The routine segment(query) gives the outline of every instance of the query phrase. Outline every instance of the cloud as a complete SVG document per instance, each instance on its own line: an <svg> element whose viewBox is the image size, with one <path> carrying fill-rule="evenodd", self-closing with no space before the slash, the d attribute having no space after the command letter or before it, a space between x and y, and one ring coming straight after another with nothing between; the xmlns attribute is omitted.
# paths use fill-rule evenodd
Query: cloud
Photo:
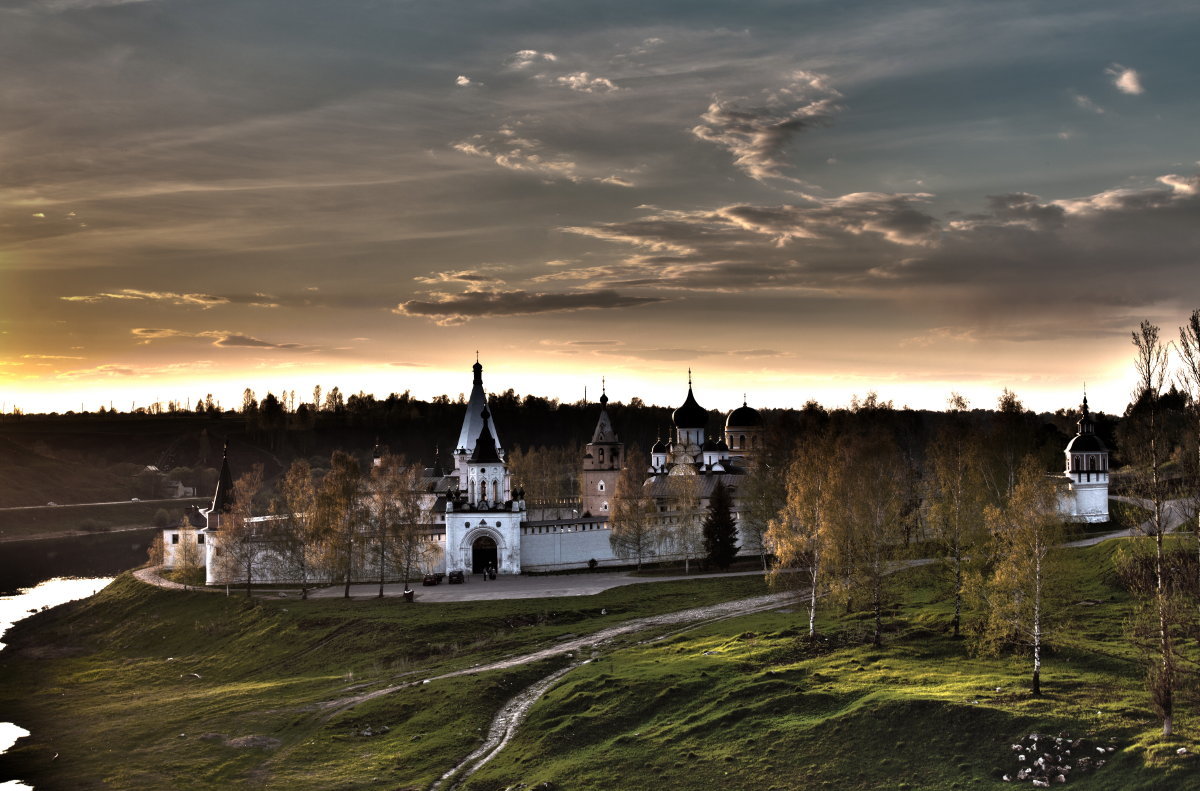
<svg viewBox="0 0 1200 791"><path fill-rule="evenodd" d="M550 152L542 141L521 135L513 127L505 125L494 133L474 135L467 139L452 144L452 148L467 155L490 159L502 168L534 175L550 180L564 180L572 183L597 182L626 187L633 186L632 182L612 174L595 174L584 172L579 164L564 154Z"/></svg>
<svg viewBox="0 0 1200 791"><path fill-rule="evenodd" d="M210 330L195 332L163 328L133 328L130 333L143 345L159 340L170 338L199 338L212 339L212 345L221 348L264 348L284 350L316 350L316 347L291 342L281 343L269 342L245 334L223 330Z"/></svg>
<svg viewBox="0 0 1200 791"><path fill-rule="evenodd" d="M466 283L470 284L487 282L499 284L505 282L499 278L497 273L503 271L504 267L493 265L486 265L471 269L436 272L427 275L414 276L414 280L421 283L433 285L447 283Z"/></svg>
<svg viewBox="0 0 1200 791"><path fill-rule="evenodd" d="M828 86L825 75L807 71L793 72L787 85L775 91L765 92L760 105L745 107L739 102L714 99L700 119L704 122L692 128L692 133L699 139L725 147L734 156L734 165L756 180L782 177L781 171L790 165L783 154L791 139L801 132L816 126L828 124L841 108L836 102L842 94Z"/></svg>
<svg viewBox="0 0 1200 791"><path fill-rule="evenodd" d="M1081 109L1098 114L1104 114L1106 109L1096 104L1090 97L1077 93L1072 96L1075 105Z"/></svg>
<svg viewBox="0 0 1200 791"><path fill-rule="evenodd" d="M520 290L503 291L479 289L457 294L433 293L428 300L412 300L399 304L392 312L401 315L428 317L445 326L462 324L474 318L526 315L594 309L612 309L664 302L666 298L623 295L611 290L601 290L578 293L539 293Z"/></svg>
<svg viewBox="0 0 1200 791"><path fill-rule="evenodd" d="M481 87L485 84L483 83L472 79L464 75L458 75L455 80L455 84L460 87Z"/></svg>
<svg viewBox="0 0 1200 791"><path fill-rule="evenodd" d="M408 361L404 362L396 361L387 363L387 365L392 367L415 368L427 368L431 367L429 364Z"/></svg>
<svg viewBox="0 0 1200 791"><path fill-rule="evenodd" d="M60 297L63 301L74 302L95 303L107 301L160 301L179 306L198 306L204 309L230 303L230 298L207 294L145 291L136 289L120 289L112 292L105 292L89 295Z"/></svg>
<svg viewBox="0 0 1200 791"><path fill-rule="evenodd" d="M1140 76L1136 70L1114 62L1104 72L1113 78L1113 84L1120 92L1131 95L1139 95L1145 92L1141 82Z"/></svg>
<svg viewBox="0 0 1200 791"><path fill-rule="evenodd" d="M507 66L514 69L525 69L535 63L540 61L547 62L554 62L558 60L557 56L551 52L541 52L530 49L524 49L513 53L506 61Z"/></svg>
<svg viewBox="0 0 1200 791"><path fill-rule="evenodd" d="M977 343L979 339L976 334L976 330L971 328L945 326L933 328L920 335L907 338L900 342L900 347L926 347L936 344L949 342L956 343Z"/></svg>
<svg viewBox="0 0 1200 791"><path fill-rule="evenodd" d="M555 77L554 83L569 88L574 91L585 93L610 93L622 90L610 80L602 77L594 77L585 71L581 71Z"/></svg>

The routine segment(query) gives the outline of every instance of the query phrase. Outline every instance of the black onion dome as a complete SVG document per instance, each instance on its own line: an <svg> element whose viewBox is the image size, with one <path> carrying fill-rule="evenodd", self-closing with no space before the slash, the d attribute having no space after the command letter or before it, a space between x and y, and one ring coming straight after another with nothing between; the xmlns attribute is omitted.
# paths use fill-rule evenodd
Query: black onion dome
<svg viewBox="0 0 1200 791"><path fill-rule="evenodd" d="M1104 443L1096 434L1079 434L1071 440L1065 451L1069 453L1108 452Z"/></svg>
<svg viewBox="0 0 1200 791"><path fill-rule="evenodd" d="M652 447L651 452L654 453L665 453L669 452L669 444L660 437Z"/></svg>
<svg viewBox="0 0 1200 791"><path fill-rule="evenodd" d="M762 419L757 410L749 407L744 400L742 406L734 410L728 415L726 423L726 428L748 428L761 427L763 423Z"/></svg>
<svg viewBox="0 0 1200 791"><path fill-rule="evenodd" d="M673 412L672 419L674 426L679 429L702 429L707 426L708 418L707 411L698 404L694 397L691 386L689 390L685 402Z"/></svg>
<svg viewBox="0 0 1200 791"><path fill-rule="evenodd" d="M711 436L703 443L702 450L705 451L714 451L718 450L718 446Z"/></svg>
<svg viewBox="0 0 1200 791"><path fill-rule="evenodd" d="M723 438L719 438L716 444L716 450L721 452L725 452L729 451L729 447Z"/></svg>

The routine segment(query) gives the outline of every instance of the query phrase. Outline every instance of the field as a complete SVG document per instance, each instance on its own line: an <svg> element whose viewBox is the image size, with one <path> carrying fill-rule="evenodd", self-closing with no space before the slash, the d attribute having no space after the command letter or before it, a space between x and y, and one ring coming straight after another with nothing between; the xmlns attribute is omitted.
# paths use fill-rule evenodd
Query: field
<svg viewBox="0 0 1200 791"><path fill-rule="evenodd" d="M762 594L766 589L757 576L636 585L589 597L432 605L384 601L247 600L210 593L174 593L148 588L126 576L93 599L42 613L17 626L0 661L0 707L33 734L0 760L0 778L18 773L41 789L139 788L426 789L480 744L496 711L519 691L568 663L578 663L533 708L509 744L460 787L479 791L521 787L653 789L954 789L1011 787L999 778L1018 769L1010 744L1034 731L1089 739L1088 749L1115 747L1103 769L1071 777L1070 786L1085 789L1195 788L1199 723L1192 700L1181 706L1176 740L1162 744L1143 689L1140 656L1122 637L1130 602L1111 580L1112 542L1070 553L1070 625L1045 661L1042 699L1028 695L1028 662L1020 656L974 657L947 632L951 606L941 598L933 569L913 569L895 578L902 600L889 614L885 647L865 645L866 613L826 612L820 622L823 639L811 644L799 633L804 614L787 608L703 623L693 628L653 628L504 669L417 682L592 634L630 619ZM395 690L356 704L353 699L388 687Z"/></svg>

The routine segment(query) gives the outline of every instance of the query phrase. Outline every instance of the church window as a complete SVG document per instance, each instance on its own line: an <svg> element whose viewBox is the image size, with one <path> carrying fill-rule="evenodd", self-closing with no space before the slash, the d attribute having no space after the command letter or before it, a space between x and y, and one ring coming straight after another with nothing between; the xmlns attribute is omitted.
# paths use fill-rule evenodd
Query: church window
<svg viewBox="0 0 1200 791"><path fill-rule="evenodd" d="M1072 457L1072 471L1079 471L1080 467L1079 457L1076 455Z"/></svg>
<svg viewBox="0 0 1200 791"><path fill-rule="evenodd" d="M1089 463L1088 468L1089 470L1093 471L1097 469L1096 462L1096 456L1089 456L1088 459Z"/></svg>
<svg viewBox="0 0 1200 791"><path fill-rule="evenodd" d="M494 480L492 482L493 495L492 500L498 503L499 499L498 481Z"/></svg>
<svg viewBox="0 0 1200 791"><path fill-rule="evenodd" d="M471 527L471 523L469 522L465 522L464 524L464 528L467 529L468 529Z"/></svg>
<svg viewBox="0 0 1200 791"><path fill-rule="evenodd" d="M746 445L745 435L739 435L738 447L744 449Z"/></svg>
<svg viewBox="0 0 1200 791"><path fill-rule="evenodd" d="M496 521L495 525L498 529L499 528L501 527L501 523L500 521Z"/></svg>
<svg viewBox="0 0 1200 791"><path fill-rule="evenodd" d="M178 544L179 542L179 534L175 533L171 534L172 544Z"/></svg>
<svg viewBox="0 0 1200 791"><path fill-rule="evenodd" d="M599 492L601 492L605 491L605 484L603 480L602 480L598 482L597 488Z"/></svg>
<svg viewBox="0 0 1200 791"><path fill-rule="evenodd" d="M487 500L487 481L480 480L480 486L479 495L481 500Z"/></svg>
<svg viewBox="0 0 1200 791"><path fill-rule="evenodd" d="M605 512L609 511L609 506L607 502L603 502L601 505L601 510Z"/></svg>
<svg viewBox="0 0 1200 791"><path fill-rule="evenodd" d="M604 461L604 448L602 447L600 448L599 449L599 461L602 465Z"/></svg>
<svg viewBox="0 0 1200 791"><path fill-rule="evenodd" d="M201 544L201 545L205 543L205 538L204 534L197 534L197 544Z"/></svg>

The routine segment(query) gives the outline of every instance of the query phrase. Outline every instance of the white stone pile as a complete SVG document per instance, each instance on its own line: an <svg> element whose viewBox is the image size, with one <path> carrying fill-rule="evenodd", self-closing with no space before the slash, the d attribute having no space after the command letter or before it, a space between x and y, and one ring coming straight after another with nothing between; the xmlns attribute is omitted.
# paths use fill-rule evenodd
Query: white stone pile
<svg viewBox="0 0 1200 791"><path fill-rule="evenodd" d="M1030 782L1033 787L1047 788L1054 784L1065 784L1070 777L1089 772L1103 767L1112 753L1116 751L1115 739L1110 739L1110 744L1102 745L1087 739L1073 739L1065 732L1054 736L1032 733L1010 746L1017 768L1015 772L1003 774L1002 779L1006 782Z"/></svg>

